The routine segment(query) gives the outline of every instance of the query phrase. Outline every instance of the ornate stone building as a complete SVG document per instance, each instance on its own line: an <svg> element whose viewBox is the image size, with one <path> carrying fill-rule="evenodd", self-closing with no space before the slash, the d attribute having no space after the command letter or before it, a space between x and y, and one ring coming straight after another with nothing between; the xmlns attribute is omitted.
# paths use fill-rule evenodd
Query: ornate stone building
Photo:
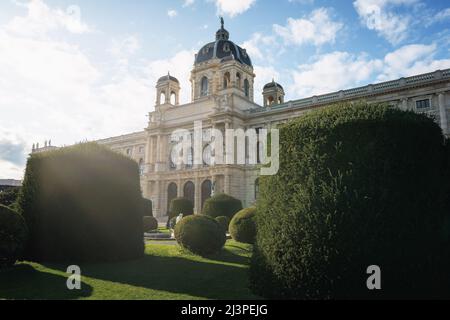
<svg viewBox="0 0 450 320"><path fill-rule="evenodd" d="M179 104L180 85L178 80L169 74L160 78L156 84L157 98L155 105L155 111L150 113L148 126L144 131L98 141L114 150L125 154L139 163L143 195L153 201L155 216L162 217L166 215L170 200L179 196L187 197L194 203L196 212L200 212L203 204L210 196L212 192L225 192L242 200L245 207L253 204L258 194L258 171L255 166L241 165L219 165L209 166L207 161L202 165L194 165L189 162L181 166L174 165L170 156L173 148L172 133L179 128L193 130L195 121L201 121L204 129L213 128L223 131L227 129L238 128L270 129L317 108L321 108L336 102L363 100L386 103L404 110L411 110L432 115L441 126L445 134L449 135L450 83L450 69L400 79L288 102L284 101L285 92L282 86L274 81L263 87L263 107L254 102L255 93L254 84L255 75L251 60L245 49L229 40L229 34L222 24L221 29L217 31L215 41L207 44L196 54L191 76L192 101L184 105ZM210 145L204 144L204 159L209 157Z"/></svg>

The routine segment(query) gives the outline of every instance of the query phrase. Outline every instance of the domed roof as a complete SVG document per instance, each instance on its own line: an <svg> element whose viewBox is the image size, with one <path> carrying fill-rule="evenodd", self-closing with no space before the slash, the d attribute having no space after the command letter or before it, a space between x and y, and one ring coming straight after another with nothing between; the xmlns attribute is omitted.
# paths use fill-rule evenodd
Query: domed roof
<svg viewBox="0 0 450 320"><path fill-rule="evenodd" d="M219 59L222 61L235 60L241 63L252 67L252 63L250 58L247 53L246 50L237 45L233 42L229 40L229 33L224 27L223 19L221 19L222 25L221 29L218 30L216 34L216 41L207 44L201 48L196 57L195 64L205 62L214 59Z"/></svg>
<svg viewBox="0 0 450 320"><path fill-rule="evenodd" d="M179 80L176 78L170 75L170 73L169 73L165 76L161 77L158 81L158 83L168 81L168 80L175 81L173 82L179 83Z"/></svg>
<svg viewBox="0 0 450 320"><path fill-rule="evenodd" d="M273 80L271 80L273 81L269 83L264 86L264 90L272 89L274 88L278 88L284 91L284 89L281 85L277 83Z"/></svg>

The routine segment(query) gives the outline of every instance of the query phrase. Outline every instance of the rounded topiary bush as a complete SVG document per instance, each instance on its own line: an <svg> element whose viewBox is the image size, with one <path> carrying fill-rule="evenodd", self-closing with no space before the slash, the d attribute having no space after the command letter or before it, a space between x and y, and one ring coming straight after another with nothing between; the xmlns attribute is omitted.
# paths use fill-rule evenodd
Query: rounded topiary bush
<svg viewBox="0 0 450 320"><path fill-rule="evenodd" d="M250 280L253 291L268 298L299 299L358 298L426 298L448 296L448 248L443 245L441 226L445 217L443 212L445 155L444 140L440 127L431 119L423 115L402 111L382 105L358 103L337 105L311 113L280 128L280 169L277 175L261 178L256 220L258 229L250 271ZM372 265L380 266L382 273L382 291L369 291L366 284L368 277L365 270Z"/></svg>
<svg viewBox="0 0 450 320"><path fill-rule="evenodd" d="M142 199L138 164L127 157L95 143L87 143L48 152L34 154L28 159L24 181L18 201L21 213L25 220L29 229L29 239L24 255L28 261L68 263L115 261L134 259L142 257L144 253Z"/></svg>
<svg viewBox="0 0 450 320"><path fill-rule="evenodd" d="M0 205L0 268L14 265L16 261L20 258L26 243L27 235L27 228L24 220L21 215L6 206Z"/></svg>
<svg viewBox="0 0 450 320"><path fill-rule="evenodd" d="M202 215L193 215L182 219L175 227L175 237L178 243L184 248L196 254L204 256L219 252L224 246L226 241L226 237L220 225L212 218Z"/></svg>
<svg viewBox="0 0 450 320"><path fill-rule="evenodd" d="M232 237L235 240L242 243L252 244L255 242L256 232L256 224L255 220L256 212L256 208L252 207L253 208L248 208L244 209L237 213L231 221L229 229Z"/></svg>
<svg viewBox="0 0 450 320"><path fill-rule="evenodd" d="M177 217L179 214L183 214L184 217L189 216L194 214L194 208L193 204L189 199L180 197L182 198L178 198L174 199L170 202L169 213L169 218Z"/></svg>
<svg viewBox="0 0 450 320"><path fill-rule="evenodd" d="M153 217L153 205L151 200L144 198L143 199L143 216L146 217Z"/></svg>
<svg viewBox="0 0 450 320"><path fill-rule="evenodd" d="M154 231L158 229L158 222L156 218L149 216L143 218L143 228L144 232L149 232Z"/></svg>
<svg viewBox="0 0 450 320"><path fill-rule="evenodd" d="M211 198L207 200L204 205L202 214L214 218L222 216L226 216L230 219L232 219L236 213L242 210L242 202L234 197L224 194L216 194Z"/></svg>
<svg viewBox="0 0 450 320"><path fill-rule="evenodd" d="M222 228L225 233L229 232L230 220L228 217L225 216L221 216L214 219L219 223L219 224Z"/></svg>

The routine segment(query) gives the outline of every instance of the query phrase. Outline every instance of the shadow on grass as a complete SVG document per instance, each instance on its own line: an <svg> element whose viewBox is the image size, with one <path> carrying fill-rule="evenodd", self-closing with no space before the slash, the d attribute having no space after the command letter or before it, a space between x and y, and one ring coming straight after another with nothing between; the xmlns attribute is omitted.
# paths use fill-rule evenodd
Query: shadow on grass
<svg viewBox="0 0 450 320"><path fill-rule="evenodd" d="M39 299L40 300L69 300L84 297L89 297L92 293L92 288L83 282L80 290L68 290L66 285L67 277L39 271L29 265L24 264L20 264L10 268L0 271L0 299L25 300Z"/></svg>
<svg viewBox="0 0 450 320"><path fill-rule="evenodd" d="M247 268L243 267L226 265L214 262L218 257L212 258L213 261L200 261L177 257L170 257L148 254L140 260L111 264L81 265L82 275L87 277L156 290L208 299L259 299L253 295L248 288ZM220 261L232 263L247 263L247 258L237 256L229 252L225 251L221 254ZM48 265L47 267L58 270L58 265Z"/></svg>

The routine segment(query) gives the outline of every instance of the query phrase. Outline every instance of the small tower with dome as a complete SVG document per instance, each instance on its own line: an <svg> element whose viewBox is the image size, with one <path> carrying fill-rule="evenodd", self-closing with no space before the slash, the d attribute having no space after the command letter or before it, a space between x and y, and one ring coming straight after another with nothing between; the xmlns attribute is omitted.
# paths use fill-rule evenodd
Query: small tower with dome
<svg viewBox="0 0 450 320"><path fill-rule="evenodd" d="M270 83L266 84L263 89L263 93L264 107L284 103L284 99L285 95L284 88L273 79Z"/></svg>
<svg viewBox="0 0 450 320"><path fill-rule="evenodd" d="M169 105L178 106L179 104L180 84L179 80L174 77L170 75L170 71L166 76L161 77L158 81L156 87L157 92L156 97L156 106L163 105Z"/></svg>

